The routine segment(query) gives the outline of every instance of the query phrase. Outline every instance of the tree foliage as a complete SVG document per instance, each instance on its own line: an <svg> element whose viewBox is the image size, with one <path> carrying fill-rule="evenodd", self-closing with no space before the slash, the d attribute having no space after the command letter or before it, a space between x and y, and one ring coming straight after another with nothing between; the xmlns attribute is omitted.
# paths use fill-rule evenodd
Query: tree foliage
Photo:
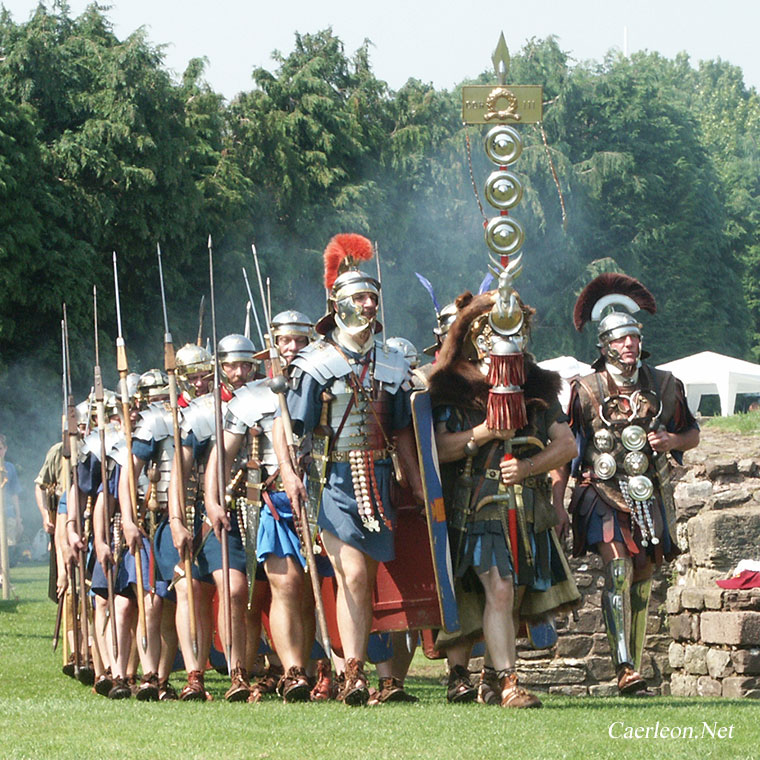
<svg viewBox="0 0 760 760"><path fill-rule="evenodd" d="M292 52L274 54L274 70L254 69L251 88L228 103L204 81L204 59L193 59L178 82L163 67L162 47L150 44L142 30L118 40L104 10L94 5L74 19L62 2L49 10L41 4L30 20L19 24L0 11L0 194L0 365L8 419L27 403L7 390L11 377L49 376L52 395L59 361L61 302L68 302L77 389L88 388L92 362L91 291L98 285L103 347L112 345L115 333L111 254L118 251L125 331L134 366L143 368L160 363L162 331L154 246L162 244L171 326L178 342L196 334L198 298L208 291L207 238L213 236L220 332L242 331L245 297L239 267L251 267L250 243L255 240L276 309L296 307L318 317L324 307L320 253L333 233L356 230L379 242L387 328L422 346L430 342L435 312L414 271L430 278L443 305L465 289L477 289L487 270L481 208L484 179L492 169L482 150L482 129L461 126L459 88L448 93L412 78L395 92L373 74L369 40L349 55L331 29L297 35ZM526 148L514 168L524 183L524 201L513 211L526 230L524 273L517 287L537 309L532 346L539 358L569 352L589 361L595 352L593 335L573 332L569 316L577 293L599 270L616 269L640 278L656 295L660 313L645 321L646 345L659 362L705 348L760 359L760 159L758 155L760 104L756 91L745 87L740 70L723 61L707 61L694 68L684 54L670 60L649 52L577 65L552 38L528 41L512 58L510 81L544 85L544 123L520 128ZM104 350L107 375L113 358ZM477 81L494 81L487 71Z"/></svg>

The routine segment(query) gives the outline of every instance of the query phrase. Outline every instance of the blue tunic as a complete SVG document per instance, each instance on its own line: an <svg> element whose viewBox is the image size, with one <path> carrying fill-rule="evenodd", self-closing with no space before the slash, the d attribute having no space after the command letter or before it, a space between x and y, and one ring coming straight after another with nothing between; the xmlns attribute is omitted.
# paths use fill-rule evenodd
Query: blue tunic
<svg viewBox="0 0 760 760"><path fill-rule="evenodd" d="M349 462L331 462L328 467L327 483L322 493L318 522L320 529L332 533L342 541L358 549L378 561L389 561L395 558L394 543L394 533L386 527L380 515L376 515L380 526L379 532L366 532L360 518L354 492ZM289 391L287 400L295 434L301 435L311 432L319 423L322 408L321 393L330 386L321 384L305 372L294 390ZM386 518L394 525L396 516L390 494L390 485L393 474L392 461L388 458L375 461L375 474ZM391 428L395 431L410 426L411 419L410 391L400 388L397 392L389 395ZM359 359L359 355L343 350L352 359Z"/></svg>

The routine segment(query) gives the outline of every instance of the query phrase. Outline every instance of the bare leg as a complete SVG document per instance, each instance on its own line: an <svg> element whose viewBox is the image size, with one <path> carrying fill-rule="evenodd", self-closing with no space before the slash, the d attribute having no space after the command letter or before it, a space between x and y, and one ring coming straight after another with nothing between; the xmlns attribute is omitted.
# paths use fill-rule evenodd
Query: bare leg
<svg viewBox="0 0 760 760"><path fill-rule="evenodd" d="M513 617L514 589L512 578L502 578L499 574L498 568L492 566L489 571L478 575L485 590L486 601L483 616L483 626L484 634L493 665L496 670L513 669L516 661L515 630Z"/></svg>
<svg viewBox="0 0 760 760"><path fill-rule="evenodd" d="M168 680L171 674L178 647L178 635L175 621L176 617L176 604L172 601L168 599L164 599L162 605L162 613L160 633L161 643L161 647L158 671L159 682L162 683Z"/></svg>
<svg viewBox="0 0 760 760"><path fill-rule="evenodd" d="M265 568L272 592L272 599L269 617L274 645L286 671L293 667L304 667L306 661L304 657L305 643L302 615L302 602L304 582L304 574L300 565L291 557L284 558L269 554L265 562Z"/></svg>
<svg viewBox="0 0 760 760"><path fill-rule="evenodd" d="M337 621L346 660L355 659L363 662L366 658L366 653L372 618L372 595L379 563L359 550L345 543L329 532L322 532L322 539L331 562L335 570L338 590L337 597Z"/></svg>

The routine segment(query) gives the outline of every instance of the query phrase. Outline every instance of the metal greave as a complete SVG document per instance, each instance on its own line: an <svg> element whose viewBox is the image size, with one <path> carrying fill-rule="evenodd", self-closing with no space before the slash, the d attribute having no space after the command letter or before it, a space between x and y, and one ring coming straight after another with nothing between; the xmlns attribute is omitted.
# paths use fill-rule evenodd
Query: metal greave
<svg viewBox="0 0 760 760"><path fill-rule="evenodd" d="M617 670L624 664L633 666L633 658L629 643L631 639L631 587L633 571L633 564L631 558L614 558L604 568L605 585L602 591L602 611L613 661Z"/></svg>
<svg viewBox="0 0 760 760"><path fill-rule="evenodd" d="M646 633L649 601L651 592L652 582L651 577L631 584L631 621L630 650L634 659L633 665L635 670L640 672L642 656L646 638Z"/></svg>

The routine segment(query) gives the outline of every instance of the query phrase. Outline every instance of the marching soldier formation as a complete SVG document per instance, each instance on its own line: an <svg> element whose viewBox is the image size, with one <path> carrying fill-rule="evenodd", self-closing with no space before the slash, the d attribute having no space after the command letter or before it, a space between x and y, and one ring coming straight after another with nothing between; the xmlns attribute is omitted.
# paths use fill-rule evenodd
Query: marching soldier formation
<svg viewBox="0 0 760 760"><path fill-rule="evenodd" d="M599 553L604 566L603 613L620 694L647 694L641 668L652 574L657 564L678 554L668 460L697 445L700 435L677 379L646 364L638 309L655 312L654 297L641 283L624 275L602 274L586 286L575 307L575 326L597 323L599 354L592 374L575 382L567 414L559 404L560 376L540 368L528 350L533 311L513 286L523 267L523 229L508 213L522 198L520 179L507 168L523 150L519 133L508 124L541 121L540 87L506 88L509 55L502 36L493 59L500 85L469 85L463 93L465 123L488 125L485 152L496 168L486 182L485 199L500 212L485 225L489 276L475 296L468 291L440 309L428 279L417 275L436 306L432 363L419 366L416 347L402 337L386 339L379 260L376 278L363 270L378 252L363 235L346 233L333 236L323 253L327 312L316 322L290 308L271 315L253 248L267 337L259 351L247 335L230 334L217 341L211 242L208 238L213 354L202 347L202 334L175 353L166 307L160 247L158 257L164 320L164 368L130 375L121 321L117 261L114 253L119 390L103 389L97 341L93 394L77 407L70 392L67 311L62 323L66 409L62 442L51 447L35 485L45 528L56 536L50 595L59 602L54 641L62 640L65 673L91 685L95 693L111 699L211 701L204 674L212 666L229 675L226 701L256 703L271 694L286 702L339 700L349 706L418 700L405 689L405 677L420 636L448 665L447 701L539 708L542 700L518 683L516 641L522 623L543 647L555 612L574 608L581 600L560 541L570 523L561 498L572 475L573 554ZM475 684L468 667L474 648L484 643L483 666ZM179 651L187 681L171 685ZM366 663L377 665L378 689L370 687ZM425 526L415 534L409 508Z"/></svg>
<svg viewBox="0 0 760 760"><path fill-rule="evenodd" d="M230 675L225 700L255 703L272 694L285 702L339 700L348 706L417 700L405 690L404 679L419 631L410 623L406 632L376 624L378 570L408 538L398 529L397 502L402 488L418 506L429 507L439 488L445 509L448 561L434 580L441 605L450 589L456 624L432 624L435 648L448 662L447 699L522 708L541 707L541 700L517 683L516 639L521 623L535 624L576 605L580 598L556 531L568 518L552 496L552 472L563 485L574 476L571 506L575 554L597 551L604 562L603 610L621 695L647 693L640 671L652 568L679 551L672 532L673 503L665 458L697 445L700 436L678 380L643 363L638 308L654 311L654 299L641 283L622 275L603 275L589 284L576 305L575 326L598 322L600 354L592 375L576 380L568 416L558 404L559 376L538 367L527 350L533 310L519 298L509 271L490 292L462 295L438 314L434 362L420 370L415 347L406 339L381 337L381 281L358 268L374 255L370 240L356 234L334 236L325 250L327 312L316 324L295 309L266 316L268 350L258 350L245 335L229 334L217 342L215 355L196 343L166 352L166 367L135 376L122 361L120 392L103 390L97 365L95 391L77 408L70 397L64 440L50 448L36 483L55 543L50 596L59 601L55 637L62 640L65 673L91 685L95 693L111 699L211 701L203 676L211 664ZM467 667L473 647L485 641L485 665L475 684ZM378 664L379 687L371 689L366 668L368 658ZM188 680L171 685L179 650ZM428 418L421 412L418 396L427 399ZM425 467L426 454L437 459L439 467ZM422 563L408 574L426 573ZM430 555L433 545L414 548Z"/></svg>

